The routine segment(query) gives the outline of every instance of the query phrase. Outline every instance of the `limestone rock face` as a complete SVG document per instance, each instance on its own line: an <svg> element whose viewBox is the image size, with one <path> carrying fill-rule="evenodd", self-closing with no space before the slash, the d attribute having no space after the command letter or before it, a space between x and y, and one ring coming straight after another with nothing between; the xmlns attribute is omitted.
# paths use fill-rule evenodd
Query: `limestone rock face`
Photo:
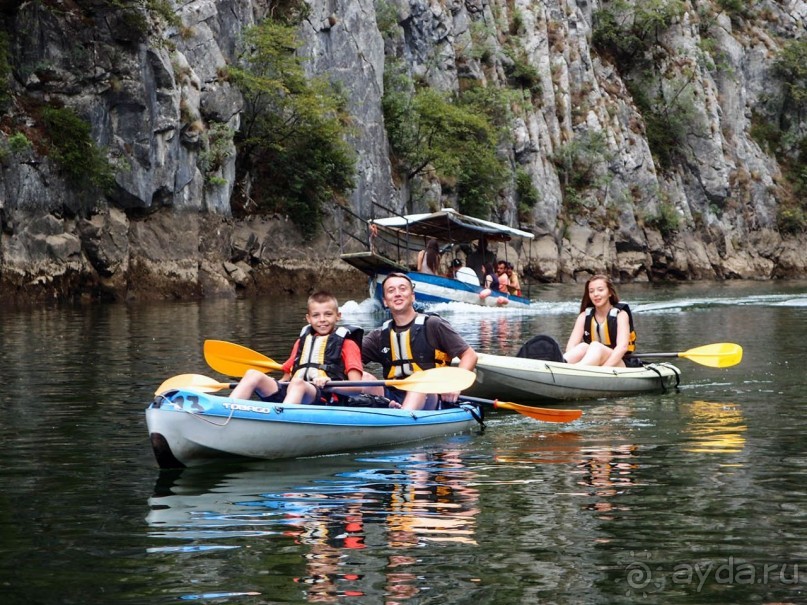
<svg viewBox="0 0 807 605"><path fill-rule="evenodd" d="M540 201L525 214L511 188L503 192L493 217L536 233L531 249L512 249L521 271L545 282L578 280L603 271L621 280L802 278L807 272L806 236L781 233L776 222L784 191L782 165L750 135L754 118L782 85L771 70L784 44L802 34L807 20L806 2L765 3L765 10L740 19L705 1L691 3L660 33L654 52L657 70L665 74L664 99L680 101L687 111L685 135L673 166L662 169L651 151L645 117L629 90L625 73L591 46L594 16L612 3L583 0L307 0L299 32L308 74L325 75L341 86L352 121L348 140L357 152L356 187L344 204L361 218L455 203L454 192L427 173L409 183L394 171L383 117L384 69L393 60L406 64L413 79L444 91L459 92L471 85L514 88L508 75L519 61L531 68L535 84L513 108L507 140L498 151L530 176ZM242 97L226 78L225 68L237 60L244 31L277 8L267 0L165 0L174 17L153 9L155 3L90 0L79 3L5 2L0 17L8 36L8 103L0 124L0 300L52 299L80 295L109 299L246 295L269 290L303 292L325 284L363 284L363 277L338 261L338 216L326 218L323 234L305 243L283 216L234 221L229 204L236 181L234 145L213 172L204 161L212 133L234 132L241 126ZM47 149L41 111L44 106L67 107L91 125L91 137L115 165L114 186L104 193L74 182ZM572 191L559 158L596 140L603 145L584 188ZM22 134L30 145L13 144Z"/></svg>

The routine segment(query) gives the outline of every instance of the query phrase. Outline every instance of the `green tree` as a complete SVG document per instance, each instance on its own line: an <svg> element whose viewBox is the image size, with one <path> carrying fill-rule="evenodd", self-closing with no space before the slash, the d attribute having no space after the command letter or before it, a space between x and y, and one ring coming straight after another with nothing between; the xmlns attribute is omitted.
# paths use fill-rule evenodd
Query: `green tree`
<svg viewBox="0 0 807 605"><path fill-rule="evenodd" d="M612 56L624 72L644 59L644 54L657 43L659 34L666 30L676 19L684 14L687 5L681 0L643 0L639 2L629 2L625 0L617 0L596 11L593 16L592 43L599 52Z"/></svg>
<svg viewBox="0 0 807 605"><path fill-rule="evenodd" d="M388 135L397 168L408 180L432 170L445 183L455 183L460 211L477 216L487 216L499 192L509 175L507 165L496 155L496 148L500 142L499 130L493 123L491 115L496 113L493 107L484 107L483 96L470 94L464 98L425 87L417 88L401 69L393 67L385 72L385 92L382 103Z"/></svg>
<svg viewBox="0 0 807 605"><path fill-rule="evenodd" d="M96 145L91 136L91 128L89 123L81 118L70 108L44 107L42 117L45 128L45 135L49 143L48 155L59 167L69 183L77 188L85 189L94 187L106 191L113 183L114 175L113 168L106 157L105 152Z"/></svg>
<svg viewBox="0 0 807 605"><path fill-rule="evenodd" d="M306 78L300 56L296 52L298 44L293 27L269 19L245 32L246 50L237 67L230 68L230 78L243 92L245 104L241 129L236 138L239 178L249 177L253 183L251 199L234 202L234 210L246 213L268 213L281 212L287 214L308 240L318 231L323 206L347 194L354 186L355 156L345 140L348 129L343 97L326 81L320 78Z"/></svg>
<svg viewBox="0 0 807 605"><path fill-rule="evenodd" d="M785 93L785 110L793 108L800 117L807 104L807 42L803 40L794 40L785 44L773 65L773 72L783 84Z"/></svg>

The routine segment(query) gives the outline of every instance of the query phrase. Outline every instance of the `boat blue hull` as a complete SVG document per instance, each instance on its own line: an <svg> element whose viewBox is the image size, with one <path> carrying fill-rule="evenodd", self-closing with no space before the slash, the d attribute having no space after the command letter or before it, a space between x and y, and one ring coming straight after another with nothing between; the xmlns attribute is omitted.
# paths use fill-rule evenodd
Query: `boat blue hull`
<svg viewBox="0 0 807 605"><path fill-rule="evenodd" d="M416 302L422 305L429 305L456 302L493 307L522 308L528 307L532 302L528 298L491 291L487 297L483 298L479 296L486 289L446 277L414 272L408 272L408 277L415 283L415 290ZM383 294L381 284L386 274L378 274L370 278L371 295L383 303Z"/></svg>

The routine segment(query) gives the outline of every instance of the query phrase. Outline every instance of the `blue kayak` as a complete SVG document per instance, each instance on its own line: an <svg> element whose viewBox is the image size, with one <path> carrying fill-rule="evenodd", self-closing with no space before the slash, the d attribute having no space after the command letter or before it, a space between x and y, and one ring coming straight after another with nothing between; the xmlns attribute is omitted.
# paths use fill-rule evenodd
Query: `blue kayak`
<svg viewBox="0 0 807 605"><path fill-rule="evenodd" d="M466 403L449 409L415 411L385 408L307 405L263 402L237 399L190 390L180 389L159 394L146 410L146 420L152 446L159 466L163 468L180 468L228 457L242 457L258 459L276 459L323 455L439 437L468 431L481 423L481 413L478 407Z"/></svg>

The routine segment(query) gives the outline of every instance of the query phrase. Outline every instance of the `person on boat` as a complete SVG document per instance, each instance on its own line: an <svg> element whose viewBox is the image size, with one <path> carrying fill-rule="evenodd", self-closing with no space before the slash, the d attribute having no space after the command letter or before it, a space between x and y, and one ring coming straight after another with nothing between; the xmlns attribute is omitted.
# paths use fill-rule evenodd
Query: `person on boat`
<svg viewBox="0 0 807 605"><path fill-rule="evenodd" d="M593 275L586 283L579 314L567 344L564 358L569 363L584 365L627 367L641 366L641 361L630 356L635 349L636 335L631 312L628 305L620 302L617 292L610 278L604 275Z"/></svg>
<svg viewBox="0 0 807 605"><path fill-rule="evenodd" d="M462 260L456 257L452 262L451 272L450 277L459 281L475 286L479 286L480 284L477 274L471 268L463 266Z"/></svg>
<svg viewBox="0 0 807 605"><path fill-rule="evenodd" d="M417 265L417 271L423 273L436 275L440 275L440 253L438 240L434 238L428 238L425 249L418 252Z"/></svg>
<svg viewBox="0 0 807 605"><path fill-rule="evenodd" d="M341 402L346 395L361 392L361 388L351 387L324 391L323 387L331 380L345 380L360 381L364 375L360 347L363 330L349 326L337 326L341 316L336 297L329 292L320 291L309 296L307 303L306 325L295 342L289 358L283 365L283 375L280 382L289 382L285 385L255 369L248 370L232 392L231 398L249 399L256 393L262 401L282 401L288 403L318 403Z"/></svg>
<svg viewBox="0 0 807 605"><path fill-rule="evenodd" d="M418 313L414 307L415 299L414 284L408 276L402 273L393 272L388 274L382 283L383 302L393 316L365 337L362 346L362 360L365 364L375 362L381 365L385 379L402 379L420 371L449 364L454 357L459 358L459 367L472 371L476 367L477 354L447 321L438 316ZM388 387L365 388L365 392L388 397L392 402L390 407L400 407L410 410L437 408L437 396L403 391ZM451 393L440 396L444 402L455 402L460 393ZM365 380L372 380L373 376L365 372Z"/></svg>
<svg viewBox="0 0 807 605"><path fill-rule="evenodd" d="M522 296L522 292L519 279L517 274L515 273L513 264L509 261L505 263L505 272L508 278L508 293L518 296Z"/></svg>
<svg viewBox="0 0 807 605"><path fill-rule="evenodd" d="M497 284L498 291L505 293L509 293L509 287L510 283L506 271L506 261L500 260L496 266L496 275L494 279L494 284Z"/></svg>
<svg viewBox="0 0 807 605"><path fill-rule="evenodd" d="M481 266L480 273L483 276L480 282L483 287L489 289L493 288L494 281L497 277L491 266L487 263L483 263Z"/></svg>
<svg viewBox="0 0 807 605"><path fill-rule="evenodd" d="M488 249L488 239L484 236L478 240L477 246L472 251L468 253L466 260L468 266L474 268L477 272L480 280L480 284L484 284L485 276L481 269L484 264L490 268L496 266L496 255Z"/></svg>

